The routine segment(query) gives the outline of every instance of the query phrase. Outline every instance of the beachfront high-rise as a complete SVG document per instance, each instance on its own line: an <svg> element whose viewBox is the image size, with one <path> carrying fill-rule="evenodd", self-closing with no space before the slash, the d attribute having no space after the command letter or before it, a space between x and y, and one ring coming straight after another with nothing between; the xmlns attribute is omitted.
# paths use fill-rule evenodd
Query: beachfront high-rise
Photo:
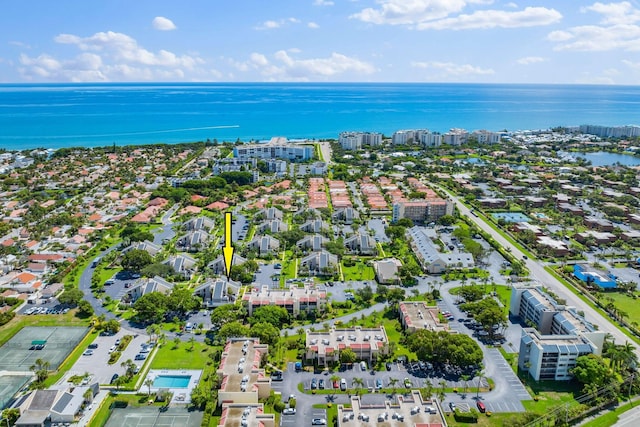
<svg viewBox="0 0 640 427"><path fill-rule="evenodd" d="M344 150L361 150L363 145L368 145L372 147L380 146L382 144L383 136L381 133L371 132L342 132L339 136L339 143Z"/></svg>
<svg viewBox="0 0 640 427"><path fill-rule="evenodd" d="M242 159L252 158L273 159L285 159L293 162L300 161L306 161L312 159L314 155L314 147L310 145L306 145L289 143L285 137L275 137L265 144L246 144L234 147L234 157Z"/></svg>

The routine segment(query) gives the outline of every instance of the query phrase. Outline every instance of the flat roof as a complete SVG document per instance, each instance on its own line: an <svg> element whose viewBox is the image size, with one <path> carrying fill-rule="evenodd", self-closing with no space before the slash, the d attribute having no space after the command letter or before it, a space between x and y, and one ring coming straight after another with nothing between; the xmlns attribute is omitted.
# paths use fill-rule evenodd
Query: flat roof
<svg viewBox="0 0 640 427"><path fill-rule="evenodd" d="M383 325L378 328L364 328L358 327L341 329L333 328L328 331L306 331L306 348L311 349L319 354L329 354L348 347L355 351L357 355L361 351L373 351L380 348L384 348L388 343L387 333Z"/></svg>
<svg viewBox="0 0 640 427"><path fill-rule="evenodd" d="M261 379L267 378L260 366L262 354L268 352L268 346L265 344L260 344L257 339L241 339L239 340L232 340L228 342L222 355L218 373L222 375L223 379L220 389L221 391L232 392L251 391L254 385Z"/></svg>
<svg viewBox="0 0 640 427"><path fill-rule="evenodd" d="M403 323L408 327L413 327L419 329L427 329L433 331L448 331L449 329L448 325L440 322L438 314L439 314L439 310L437 306L428 306L425 301L404 301L399 303L399 309L403 318Z"/></svg>

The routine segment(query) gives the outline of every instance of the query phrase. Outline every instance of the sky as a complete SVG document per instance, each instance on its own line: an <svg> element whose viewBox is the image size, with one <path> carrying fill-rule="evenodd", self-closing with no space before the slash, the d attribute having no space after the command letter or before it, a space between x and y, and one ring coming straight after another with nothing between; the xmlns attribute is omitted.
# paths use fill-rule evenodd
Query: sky
<svg viewBox="0 0 640 427"><path fill-rule="evenodd" d="M94 82L278 82L468 82L493 83L605 84L640 85L640 1L600 2L577 0L311 0L55 0L4 0L0 20L0 83Z"/></svg>

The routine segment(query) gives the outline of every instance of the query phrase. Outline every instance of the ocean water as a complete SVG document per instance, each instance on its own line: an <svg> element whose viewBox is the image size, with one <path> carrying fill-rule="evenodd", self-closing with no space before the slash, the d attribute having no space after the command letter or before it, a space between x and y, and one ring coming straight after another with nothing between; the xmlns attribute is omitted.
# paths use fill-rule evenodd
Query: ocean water
<svg viewBox="0 0 640 427"><path fill-rule="evenodd" d="M273 135L291 138L336 138L341 131L353 130L382 132L388 136L398 129L425 128L444 133L451 128L502 130L542 129L560 125L598 124L603 125L639 124L640 86L433 84L358 84L336 83L319 84L183 83L177 84L100 84L0 85L0 149L57 148L71 146L92 146L189 142L209 139L223 141L270 139Z"/></svg>

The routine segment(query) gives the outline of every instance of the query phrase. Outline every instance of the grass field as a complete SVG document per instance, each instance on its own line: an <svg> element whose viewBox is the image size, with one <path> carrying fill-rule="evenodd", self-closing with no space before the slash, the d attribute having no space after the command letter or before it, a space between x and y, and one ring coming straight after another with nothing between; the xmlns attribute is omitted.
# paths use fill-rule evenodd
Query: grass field
<svg viewBox="0 0 640 427"><path fill-rule="evenodd" d="M354 266L346 267L343 263L342 267L342 271L345 281L353 281L372 280L375 278L375 274L374 269L363 261L358 261Z"/></svg>
<svg viewBox="0 0 640 427"><path fill-rule="evenodd" d="M208 359L209 347L203 343L195 342L192 352L190 350L191 344L187 342L181 342L177 348L174 348L174 343L169 341L158 349L151 365L151 369L201 369L206 363Z"/></svg>
<svg viewBox="0 0 640 427"><path fill-rule="evenodd" d="M628 320L630 324L636 323L640 324L640 312L637 308L640 302L627 294L615 292L609 292L605 294L605 298L612 298L616 307L621 311L628 315Z"/></svg>

